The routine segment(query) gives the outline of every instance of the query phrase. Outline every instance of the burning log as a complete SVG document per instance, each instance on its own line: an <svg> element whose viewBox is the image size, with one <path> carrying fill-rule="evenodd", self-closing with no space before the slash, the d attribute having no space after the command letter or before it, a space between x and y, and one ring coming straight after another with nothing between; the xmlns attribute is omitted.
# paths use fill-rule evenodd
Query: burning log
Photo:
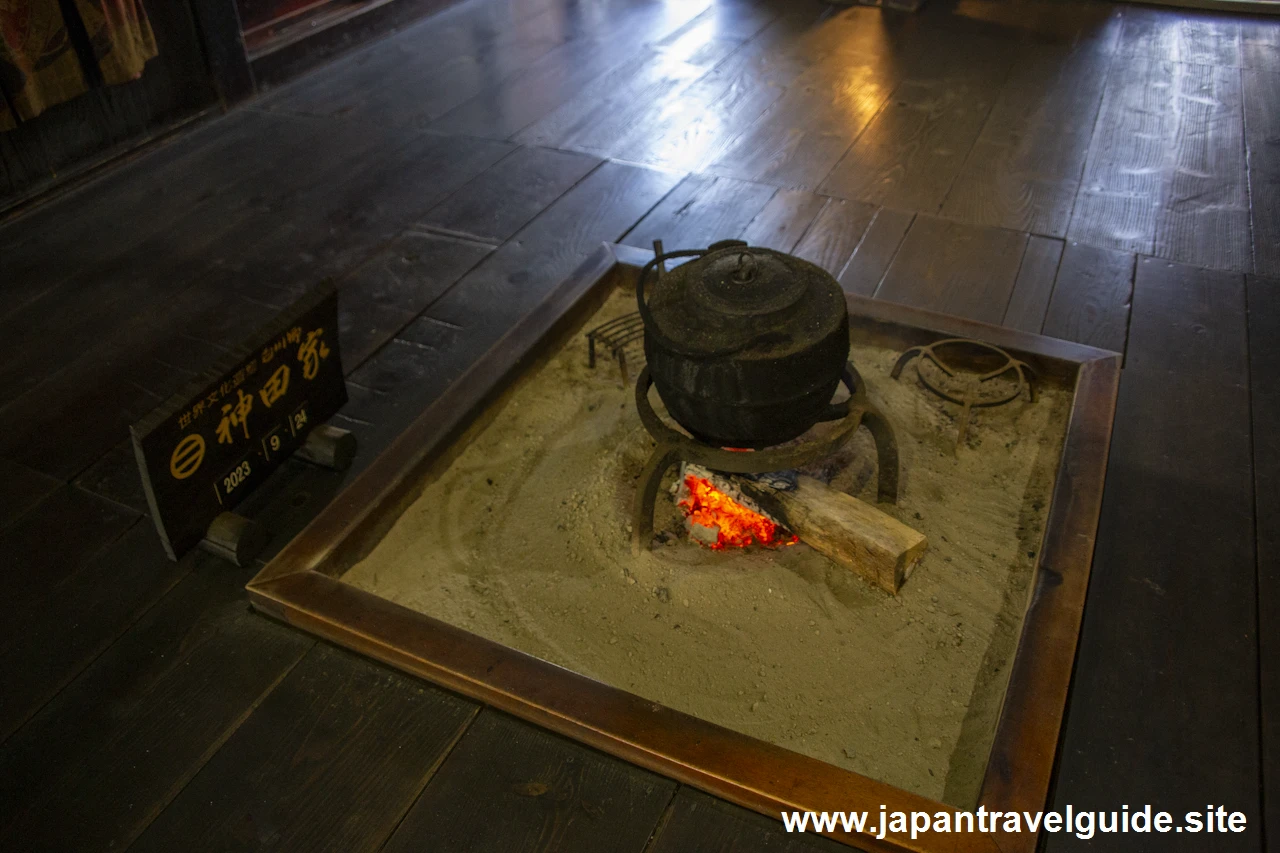
<svg viewBox="0 0 1280 853"><path fill-rule="evenodd" d="M780 526L838 564L847 567L871 583L895 595L927 549L927 537L871 505L808 476L798 476L795 489L780 488L774 484L735 475L724 475L687 465L681 472L682 504L692 524L706 529L720 522L718 518L689 512L724 499L740 504L739 511L745 510L749 533L745 537L735 521L728 523L728 535L722 526L710 547L750 544L752 534L762 544L794 544L794 537L778 536L775 542L772 528ZM721 495L717 498L707 495L699 483L704 482ZM743 517L740 512L730 512L729 519ZM709 545L705 531L701 541Z"/></svg>
<svg viewBox="0 0 1280 853"><path fill-rule="evenodd" d="M746 547L754 543L770 547L796 544L797 538L786 533L780 524L766 514L730 480L699 466L686 464L676 485L678 506L685 512L687 528L692 539L716 551L731 547Z"/></svg>

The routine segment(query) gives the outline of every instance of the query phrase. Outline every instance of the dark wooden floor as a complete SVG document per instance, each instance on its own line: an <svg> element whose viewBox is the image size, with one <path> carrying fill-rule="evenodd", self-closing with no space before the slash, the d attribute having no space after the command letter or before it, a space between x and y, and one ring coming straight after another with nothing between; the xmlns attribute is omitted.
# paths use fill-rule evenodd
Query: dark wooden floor
<svg viewBox="0 0 1280 853"><path fill-rule="evenodd" d="M241 588L252 574L198 554L170 564L149 526L125 428L201 370L233 340L327 275L342 281L344 351L353 399L338 420L360 434L360 467L600 241L683 246L739 235L822 263L851 291L1127 351L1093 582L1053 800L1083 808L1149 803L1173 813L1220 803L1249 815L1250 832L1193 844L1194 836L1100 836L1089 849L1255 851L1280 847L1280 429L1280 22L1087 2L934 1L916 16L790 0L469 0L233 112L0 229L0 555L9 614L0 628L0 850L821 851L832 844L782 833L781 826L313 640L250 612ZM345 477L291 462L247 507L283 545L341 486ZM1086 843L1055 835L1048 850L1083 849Z"/></svg>

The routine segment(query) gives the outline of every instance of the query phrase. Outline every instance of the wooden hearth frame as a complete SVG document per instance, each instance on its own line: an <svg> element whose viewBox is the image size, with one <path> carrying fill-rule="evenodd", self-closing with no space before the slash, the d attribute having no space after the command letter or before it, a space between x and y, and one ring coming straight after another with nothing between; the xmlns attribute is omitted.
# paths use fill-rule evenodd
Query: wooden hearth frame
<svg viewBox="0 0 1280 853"><path fill-rule="evenodd" d="M956 811L948 806L665 707L472 634L342 582L340 576L369 552L430 479L439 475L494 414L496 402L575 334L617 285L631 285L650 252L605 244L532 310L428 408L251 581L247 588L255 608L284 622L686 784L776 818L781 811L871 811L873 823L882 804L892 811ZM1046 807L1090 573L1120 371L1120 356L1113 352L849 295L851 320L855 333L902 348L946 337L970 337L996 344L1033 365L1041 377L1075 389L1063 451L1023 626L979 800L988 810L1036 812ZM872 837L836 831L830 837L868 851L1032 853L1037 842L1034 834L971 834Z"/></svg>

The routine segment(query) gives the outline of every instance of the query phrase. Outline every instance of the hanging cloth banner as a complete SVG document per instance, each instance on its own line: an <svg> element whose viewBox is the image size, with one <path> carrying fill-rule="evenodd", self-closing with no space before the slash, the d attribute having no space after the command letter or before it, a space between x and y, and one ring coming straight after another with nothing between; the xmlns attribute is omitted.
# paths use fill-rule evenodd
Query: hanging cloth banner
<svg viewBox="0 0 1280 853"><path fill-rule="evenodd" d="M100 79L109 86L139 78L146 61L158 54L154 34L140 0L78 0L62 3L57 0L0 0L0 130L11 129L17 122L33 119L47 108L80 95L89 88L89 80ZM87 37L86 56L82 57L77 49L72 30L82 28ZM70 28L63 9L77 17ZM94 63L87 75L83 63Z"/></svg>

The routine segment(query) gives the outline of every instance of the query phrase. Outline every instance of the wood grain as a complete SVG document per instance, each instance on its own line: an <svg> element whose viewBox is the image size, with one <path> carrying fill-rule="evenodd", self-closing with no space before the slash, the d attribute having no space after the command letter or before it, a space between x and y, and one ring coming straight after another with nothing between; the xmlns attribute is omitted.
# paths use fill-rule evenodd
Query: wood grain
<svg viewBox="0 0 1280 853"><path fill-rule="evenodd" d="M838 278L844 270L863 238L876 215L875 207L868 204L831 198L821 211L794 250L796 255L817 265Z"/></svg>
<svg viewBox="0 0 1280 853"><path fill-rule="evenodd" d="M315 641L247 612L241 591L248 574L197 551L188 556L191 573L0 749L0 842L7 851L125 848L133 841Z"/></svg>
<svg viewBox="0 0 1280 853"><path fill-rule="evenodd" d="M626 245L652 249L654 239L661 239L667 250L704 247L716 241L735 237L743 231L772 198L775 189L767 185L731 179L694 175L686 178L625 235L622 241Z"/></svg>
<svg viewBox="0 0 1280 853"><path fill-rule="evenodd" d="M1246 168L1240 70L1236 68L1219 66L1178 64L1174 75L1176 120L1159 216L1156 221L1154 251L1159 256L1201 267L1247 271L1252 269L1249 190Z"/></svg>
<svg viewBox="0 0 1280 853"><path fill-rule="evenodd" d="M137 851L207 850L218 851L373 849L389 836L478 710L473 704L334 647L317 644L249 716L226 743L130 848Z"/></svg>
<svg viewBox="0 0 1280 853"><path fill-rule="evenodd" d="M710 36L715 20L709 18L701 25L691 25L674 38L641 52L590 83L569 101L516 134L512 139L523 144L546 146L607 154L640 123L650 115L653 107L677 98L680 92L730 55L739 45L738 41Z"/></svg>
<svg viewBox="0 0 1280 853"><path fill-rule="evenodd" d="M1269 18L1240 19L1241 37L1242 65L1246 68L1275 71L1280 65L1280 29L1274 20Z"/></svg>
<svg viewBox="0 0 1280 853"><path fill-rule="evenodd" d="M506 240L600 164L599 158L542 148L519 148L457 190L426 213L420 224L425 227L458 234L468 238L499 244Z"/></svg>
<svg viewBox="0 0 1280 853"><path fill-rule="evenodd" d="M752 498L770 517L775 518L802 541L867 582L895 596L929 545L925 536L874 506L811 477L800 476L793 490L775 489L764 483L735 478L730 480L742 493ZM720 480L713 474L713 481L719 486Z"/></svg>
<svg viewBox="0 0 1280 853"><path fill-rule="evenodd" d="M1067 230L1111 61L1110 55L1089 45L1059 48L1038 44L1023 51L981 131L942 207L942 215L968 223L990 225L1062 237Z"/></svg>
<svg viewBox="0 0 1280 853"><path fill-rule="evenodd" d="M1275 100L1275 92L1280 91L1280 62L1270 71L1246 69L1242 72L1249 179L1253 221L1253 266L1260 275L1280 276L1280 107Z"/></svg>
<svg viewBox="0 0 1280 853"><path fill-rule="evenodd" d="M676 39L681 28L689 25L706 7L700 2L671 8L661 4L635 4L626 6L615 15L602 17L589 38L572 39L542 55L519 73L488 85L473 97L450 110L429 126L435 131L470 135L492 139L507 139L573 99L599 77L624 64L631 56L640 52L647 40Z"/></svg>
<svg viewBox="0 0 1280 853"><path fill-rule="evenodd" d="M1275 279L1250 278L1248 354L1238 275L1207 272L1197 265L1280 274L1280 31L1272 20L1072 2L930 4L913 16L805 1L572 4L559 0L475 0L413 25L217 119L193 126L61 198L0 226L0 502L0 551L17 604L0 644L0 818L0 847L56 850L126 848L171 801L145 846L323 847L322 831L354 848L378 846L421 768L395 747L399 732L421 733L436 724L400 680L382 681L364 663L313 653L305 677L286 675L312 642L244 611L243 574L200 554L175 565L158 555L122 428L239 335L239 323L271 314L322 275L343 276L344 344L356 377L340 422L359 431L361 467L602 240L616 240L651 212L689 170L710 189L705 218L761 244L828 255L846 289L1038 331L1052 307L1054 334L1113 341L1120 335L1126 252L1158 253L1189 262L1141 259L1104 527L1058 784L1058 803L1110 808L1142 798L1169 809L1220 801L1249 813L1251 830L1276 817L1274 621L1272 398ZM150 103L134 87L98 93L23 140L0 133L0 194L49 177L51 158L150 130L148 114L184 93L158 87ZM684 789L656 829L650 850L830 850L833 845ZM271 528L273 554L344 487L346 476L290 462L243 507ZM545 793L487 813L503 845L506 820L530 821L529 845L582 836L581 850L644 847L635 816L602 822L580 807L568 829ZM603 157L658 166L678 175L610 162L574 179L578 156L451 134L509 135L523 131ZM472 831L479 796L458 781L447 832ZM833 201L797 186L819 186L829 172L870 208ZM413 232L429 218L486 242ZM1249 834L1215 836L1224 851L1262 843ZM253 743L297 761L246 758ZM598 801L619 808L614 783L601 782ZM199 65L200 53L165 52L175 64ZM1251 494L1256 501L1258 549L1252 552ZM1133 835L1092 841L1131 846Z"/></svg>
<svg viewBox="0 0 1280 853"><path fill-rule="evenodd" d="M233 257L245 251L249 242L280 230L279 218L269 207L286 199L304 205L303 216L322 200L333 197L333 183L352 172L350 158L361 158L379 142L352 128L325 135L326 144L312 149L310 158L300 156L310 139L310 129L281 139L280 149L242 161L243 179L235 188L185 212L160 231L108 263L98 265L43 292L40 297L0 321L4 336L4 359L0 374L0 403L7 403L74 360L86 349L118 333L118 327L137 317L137 304L161 293L172 299L215 263L219 253ZM79 310L69 319L64 306L73 297ZM268 189L261 185L270 176Z"/></svg>
<svg viewBox="0 0 1280 853"><path fill-rule="evenodd" d="M359 266L340 281L339 318L341 350L344 368L349 371L355 369L493 250L489 246L428 233L408 232L398 237L385 249Z"/></svg>
<svg viewBox="0 0 1280 853"><path fill-rule="evenodd" d="M539 0L522 0L505 4L471 4L434 15L362 49L339 58L320 69L268 94L260 103L270 110L388 126L422 126L513 74L517 74L573 36L550 3ZM384 85L385 81L395 78L396 85Z"/></svg>
<svg viewBox="0 0 1280 853"><path fill-rule="evenodd" d="M1052 295L1042 326L1043 334L1122 353L1125 349L1134 279L1135 259L1131 254L1068 242L1063 253Z"/></svg>
<svg viewBox="0 0 1280 853"><path fill-rule="evenodd" d="M1004 315L1015 283L1027 240L1026 235L989 227L969 226L921 215L916 217L898 253L875 294L876 298L910 305L990 323L999 323Z"/></svg>
<svg viewBox="0 0 1280 853"><path fill-rule="evenodd" d="M1010 66L1013 57L1002 43L978 39L960 52L953 41L942 37L937 42L920 40L899 85L819 187L820 192L846 198L857 199L898 209L935 213L940 210L953 183L990 113Z"/></svg>
<svg viewBox="0 0 1280 853"><path fill-rule="evenodd" d="M1004 326L1038 334L1042 328L1053 290L1064 248L1064 241L1032 235L1028 241L1011 297L1002 322Z"/></svg>
<svg viewBox="0 0 1280 853"><path fill-rule="evenodd" d="M738 237L755 246L761 246L791 253L827 203L828 198L805 191L781 189L777 191L765 206L751 221Z"/></svg>
<svg viewBox="0 0 1280 853"><path fill-rule="evenodd" d="M683 786L674 800L662 826L649 849L651 853L754 853L761 850L770 853L843 853L851 848L813 834L791 834L784 831L781 823L718 800Z"/></svg>
<svg viewBox="0 0 1280 853"><path fill-rule="evenodd" d="M901 246L905 237L915 218L914 214L882 208L877 212L861 241L838 278L843 289L847 292L869 297L875 293Z"/></svg>
<svg viewBox="0 0 1280 853"><path fill-rule="evenodd" d="M165 265L152 266L143 274L113 276L93 283L106 302L96 313L87 311L61 323L69 336L123 314L127 316L83 352L66 345L66 339L40 338L34 329L28 337L41 342L22 351L26 359L48 358L44 371L62 367L0 411L0 455L28 458L30 465L62 478L71 479L125 436L127 427L163 401L191 377L173 369L174 354L189 351L199 342L236 342L302 293L308 282L342 274L447 194L466 183L510 150L506 144L416 134L410 144L336 184L314 185L296 194L295 201L310 204L293 216L267 228L261 219L247 219L215 243L225 260L194 250L182 256L187 267L205 269L187 286L141 315L127 296L155 292L165 286ZM67 417L71 405L89 406L98 416L89 423ZM21 371L21 359L7 375L19 389L38 378ZM235 259L235 252L253 251L253 264ZM49 305L49 323L58 321Z"/></svg>
<svg viewBox="0 0 1280 853"><path fill-rule="evenodd" d="M1153 250L1172 135L1175 125L1175 64L1145 57L1116 58L1112 65L1067 235L1068 239L1117 250L1151 254Z"/></svg>
<svg viewBox="0 0 1280 853"><path fill-rule="evenodd" d="M675 790L675 783L491 710L483 711L440 769L386 845L385 853L404 853L421 850L500 850L512 853L565 850L608 853L642 852Z"/></svg>
<svg viewBox="0 0 1280 853"><path fill-rule="evenodd" d="M61 484L58 481L15 462L0 459L0 532L12 525L25 513L38 504Z"/></svg>
<svg viewBox="0 0 1280 853"><path fill-rule="evenodd" d="M0 318L6 318L45 293L89 267L101 267L158 234L180 228L189 214L235 210L263 188L249 185L274 172L297 148L315 131L307 122L291 117L262 117L249 112L238 112L194 130L177 140L151 149L138 158L111 171L76 194L76 203L39 207L0 230L0 253L3 257L8 298L0 309ZM272 137L274 145L261 147L260 135ZM205 221L206 232L222 227ZM115 228L101 227L110 218ZM288 171L277 176L284 185Z"/></svg>
<svg viewBox="0 0 1280 853"><path fill-rule="evenodd" d="M23 568L21 572L11 572L6 597L14 608L24 608L43 598L82 569L94 556L109 546L134 524L138 517L136 513L69 486L60 486L10 524L0 537L0 565ZM3 723L0 727L0 734L9 733L23 696L5 695L3 705ZM12 641L16 625L7 623L0 631L1 642Z"/></svg>
<svg viewBox="0 0 1280 853"><path fill-rule="evenodd" d="M135 518L128 531L76 568L76 572L61 583L39 591L22 610L14 613L0 642L0 675L7 688L0 730L6 734L34 715L189 572L189 564L169 561L149 518Z"/></svg>
<svg viewBox="0 0 1280 853"><path fill-rule="evenodd" d="M702 170L733 140L752 126L763 112L780 97L794 79L809 66L804 59L778 49L817 16L810 5L808 16L802 11L784 15L744 46L687 87L653 103L635 116L632 129L612 143L608 153L614 158L678 170Z"/></svg>
<svg viewBox="0 0 1280 853"><path fill-rule="evenodd" d="M845 194L822 183L826 176L877 114L895 85L898 74L891 64L854 64L846 55L820 60L791 83L782 96L730 143L707 168L708 173L769 183L780 187L814 190L823 184L822 192L831 195Z"/></svg>
<svg viewBox="0 0 1280 853"><path fill-rule="evenodd" d="M1260 817L1267 829L1280 825L1280 736L1280 668L1275 664L1280 658L1280 489L1280 432L1273 427L1280 420L1280 392L1274 379L1280 372L1280 349L1274 345L1280 338L1280 280L1251 277L1247 278L1250 402L1252 413L1252 438L1255 520L1257 535L1258 626L1260 674L1263 811Z"/></svg>
<svg viewBox="0 0 1280 853"><path fill-rule="evenodd" d="M1238 67L1241 63L1241 30L1239 19L1232 16L1207 14L1171 9L1155 9L1138 7L1125 10L1123 31L1119 47L1121 55L1153 57L1175 62L1216 67Z"/></svg>
<svg viewBox="0 0 1280 853"><path fill-rule="evenodd" d="M389 357L397 366L390 374L398 377L404 370L421 373L413 386L397 391L400 406L420 408L439 393L603 242L613 242L674 188L678 178L666 173L610 162L603 164L526 226L510 241L490 255L400 334ZM382 377L361 371L352 377L368 387L384 390ZM383 361L381 352L374 362Z"/></svg>
<svg viewBox="0 0 1280 853"><path fill-rule="evenodd" d="M1175 815L1218 802L1252 815L1259 815L1258 627L1244 282L1242 275L1202 270L1146 258L1138 264L1127 365L1123 375L1094 564L1053 805L1111 809L1110 802L1154 802ZM1261 823L1255 818L1244 833L1215 836L1215 851L1260 850ZM1074 839L1049 836L1047 851L1077 849ZM1120 835L1093 845L1107 851L1133 848ZM1181 837L1171 850L1202 849L1203 841ZM1188 405L1205 416L1187 418Z"/></svg>

